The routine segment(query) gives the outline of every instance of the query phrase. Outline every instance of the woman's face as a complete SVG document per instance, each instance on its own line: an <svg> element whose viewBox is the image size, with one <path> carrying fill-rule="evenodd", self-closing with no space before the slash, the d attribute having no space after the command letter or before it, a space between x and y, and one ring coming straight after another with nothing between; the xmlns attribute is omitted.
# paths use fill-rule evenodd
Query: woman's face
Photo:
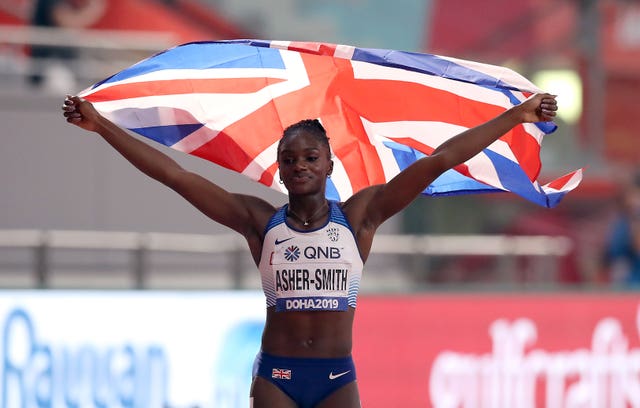
<svg viewBox="0 0 640 408"><path fill-rule="evenodd" d="M331 174L333 167L333 163L330 159L330 153L326 145L317 140L314 136L303 130L300 130L284 139L278 153L278 160L280 176L290 194L307 194L322 193L324 194L327 176Z"/></svg>

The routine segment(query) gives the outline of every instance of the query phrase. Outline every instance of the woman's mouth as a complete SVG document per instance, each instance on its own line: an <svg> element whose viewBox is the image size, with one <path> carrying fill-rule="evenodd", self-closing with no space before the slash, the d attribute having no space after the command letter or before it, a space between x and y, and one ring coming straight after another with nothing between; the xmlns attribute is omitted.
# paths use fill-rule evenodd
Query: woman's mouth
<svg viewBox="0 0 640 408"><path fill-rule="evenodd" d="M291 177L291 180L295 183L302 183L307 181L311 178L307 175L295 175Z"/></svg>

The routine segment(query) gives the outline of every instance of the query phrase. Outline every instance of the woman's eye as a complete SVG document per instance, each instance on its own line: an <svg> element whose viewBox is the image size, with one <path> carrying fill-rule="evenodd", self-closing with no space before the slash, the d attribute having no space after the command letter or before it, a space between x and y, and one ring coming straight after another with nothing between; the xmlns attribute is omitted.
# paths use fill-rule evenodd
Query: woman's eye
<svg viewBox="0 0 640 408"><path fill-rule="evenodd" d="M283 159L283 161L285 164L293 164L294 162L294 160L290 158L287 158Z"/></svg>
<svg viewBox="0 0 640 408"><path fill-rule="evenodd" d="M315 156L309 156L311 157L307 157L307 161L312 162L316 161L319 158Z"/></svg>

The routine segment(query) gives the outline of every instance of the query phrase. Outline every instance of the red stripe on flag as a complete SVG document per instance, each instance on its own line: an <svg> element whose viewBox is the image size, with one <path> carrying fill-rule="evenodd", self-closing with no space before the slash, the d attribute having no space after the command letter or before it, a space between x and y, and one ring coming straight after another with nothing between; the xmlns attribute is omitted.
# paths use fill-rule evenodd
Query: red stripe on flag
<svg viewBox="0 0 640 408"><path fill-rule="evenodd" d="M540 154L540 146L532 135L527 132L526 131L523 125L518 125L500 138L503 141L509 145L520 166L531 181L537 180L541 167Z"/></svg>
<svg viewBox="0 0 640 408"><path fill-rule="evenodd" d="M272 84L278 83L284 80L276 78L236 78L232 80L228 79L192 79L148 81L115 85L97 91L85 97L92 102L99 102L140 97L151 96L181 94L216 93L254 93Z"/></svg>
<svg viewBox="0 0 640 408"><path fill-rule="evenodd" d="M273 184L274 179L276 170L278 169L278 164L279 163L275 162L265 170L260 177L258 181L262 184L263 184L269 187Z"/></svg>
<svg viewBox="0 0 640 408"><path fill-rule="evenodd" d="M246 163L252 159L247 154L227 133L220 132L212 141L189 153L194 155L213 162L229 169L239 172L243 171L242 163Z"/></svg>
<svg viewBox="0 0 640 408"><path fill-rule="evenodd" d="M272 101L264 106L230 125L220 132L224 138L218 136L191 152L191 154L216 162L211 157L221 151L232 149L235 153L232 159L224 157L225 163L233 159L233 167L226 167L242 173L253 160L257 156L274 143L281 137L284 129L279 114ZM277 158L274 154L273 161Z"/></svg>
<svg viewBox="0 0 640 408"><path fill-rule="evenodd" d="M337 45L335 44L331 44L308 42L292 42L288 45L287 49L292 51L296 51L304 53L311 54L329 56L334 56Z"/></svg>
<svg viewBox="0 0 640 408"><path fill-rule="evenodd" d="M366 112L366 118L373 122L390 122L397 121L399 117L407 121L434 121L454 124L467 128L471 128L481 124L504 112L505 108L463 97L444 90L429 87L414 83L397 81L367 80L356 81L352 86L353 92L343 92L345 104L357 107L359 111ZM521 124L503 136L502 140L509 144L514 155L523 167L529 178L533 180L537 175L540 169L539 155L540 147L533 135L529 135ZM429 101L429 109L424 108L425 101ZM370 96L377 95L376 99Z"/></svg>
<svg viewBox="0 0 640 408"><path fill-rule="evenodd" d="M419 151L424 153L428 156L432 154L435 149L416 140L409 138L393 138L394 142L409 146ZM467 165L464 163L454 167L456 171L468 177L473 178L470 173Z"/></svg>
<svg viewBox="0 0 640 408"><path fill-rule="evenodd" d="M399 117L407 121L435 121L453 124L468 128L477 126L497 116L506 110L502 107L463 97L445 90L430 87L410 82L382 80L367 80L355 80L349 86L342 89L341 100L345 105L352 106L360 112L366 112L365 118L373 122L390 122L397 121ZM530 179L534 180L538 176L540 169L540 162L539 158L540 146L535 138L527 132L523 126L519 125L504 135L501 139L510 145L511 150ZM425 101L429 101L429 109L424 109Z"/></svg>
<svg viewBox="0 0 640 408"><path fill-rule="evenodd" d="M554 189L558 190L562 190L565 186L576 173L580 171L581 170L577 170L573 172L572 172L557 179L549 183L547 186Z"/></svg>

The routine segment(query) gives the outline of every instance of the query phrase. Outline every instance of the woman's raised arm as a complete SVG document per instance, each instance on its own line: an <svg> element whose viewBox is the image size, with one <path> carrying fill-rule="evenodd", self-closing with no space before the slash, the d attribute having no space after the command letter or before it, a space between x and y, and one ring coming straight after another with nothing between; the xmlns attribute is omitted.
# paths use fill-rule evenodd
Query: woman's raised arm
<svg viewBox="0 0 640 408"><path fill-rule="evenodd" d="M510 130L518 124L530 122L550 121L556 116L557 104L554 95L546 94L536 94L486 123L465 131L453 137L441 145L429 156L416 161L386 184L371 187L360 192L352 197L344 206L354 207L355 219L359 219L362 225L375 228L387 219L404 208L438 177L444 172L470 159Z"/></svg>
<svg viewBox="0 0 640 408"><path fill-rule="evenodd" d="M236 231L248 238L256 232L260 233L266 224L266 217L275 210L270 204L256 197L230 193L201 176L183 169L178 163L160 151L134 137L98 113L91 103L76 96L68 96L65 100L62 108L67 121L86 130L97 133L126 159L143 173L176 191L207 216L215 221Z"/></svg>

